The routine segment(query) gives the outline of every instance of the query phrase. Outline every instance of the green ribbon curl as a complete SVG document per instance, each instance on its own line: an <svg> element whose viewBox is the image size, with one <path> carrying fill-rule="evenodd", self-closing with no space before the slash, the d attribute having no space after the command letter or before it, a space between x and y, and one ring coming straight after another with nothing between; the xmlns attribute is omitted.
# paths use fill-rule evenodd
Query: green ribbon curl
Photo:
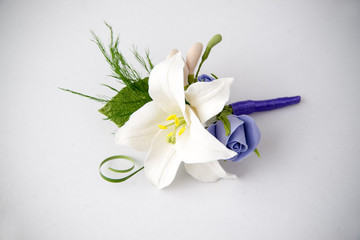
<svg viewBox="0 0 360 240"><path fill-rule="evenodd" d="M114 172L121 173L127 173L132 171L135 167L135 161L133 158L123 155L116 155L105 159L105 160L102 161L99 167L99 172L101 177L105 180L109 182L116 183L123 182L130 178L143 169L145 168L143 167L142 167L129 175L128 175L125 177L117 179L115 179L107 177L102 173L101 168L105 163L115 159L123 159L131 162L132 164L132 166L126 169L120 169L122 170L111 168L110 166L108 169Z"/></svg>

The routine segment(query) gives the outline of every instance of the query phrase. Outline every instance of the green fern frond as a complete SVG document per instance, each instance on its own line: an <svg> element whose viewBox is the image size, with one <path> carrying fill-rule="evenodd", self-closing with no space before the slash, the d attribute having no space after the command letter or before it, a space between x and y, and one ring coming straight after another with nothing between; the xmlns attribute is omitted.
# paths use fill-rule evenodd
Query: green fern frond
<svg viewBox="0 0 360 240"><path fill-rule="evenodd" d="M128 62L123 55L119 50L119 35L114 41L114 36L112 27L109 24L105 23L108 28L109 28L110 32L110 43L108 46L108 52L105 47L105 46L96 34L92 30L91 32L93 39L92 41L97 45L103 55L110 66L111 69L114 74L110 75L120 80L120 82L126 85L126 86L130 86L133 82L141 80L141 76Z"/></svg>
<svg viewBox="0 0 360 240"><path fill-rule="evenodd" d="M107 102L109 102L111 99L112 98L102 94L99 94L96 96L100 99L102 99L106 101Z"/></svg>
<svg viewBox="0 0 360 240"><path fill-rule="evenodd" d="M139 53L136 47L134 45L132 49L133 50L131 50L135 58L142 67L150 74L151 69L149 69L149 68L146 61L145 60Z"/></svg>
<svg viewBox="0 0 360 240"><path fill-rule="evenodd" d="M151 71L154 67L154 66L151 60L150 55L150 50L148 49L146 50L145 51L146 58L147 60Z"/></svg>
<svg viewBox="0 0 360 240"><path fill-rule="evenodd" d="M118 92L120 91L106 84L101 84L101 85L106 87L116 92Z"/></svg>
<svg viewBox="0 0 360 240"><path fill-rule="evenodd" d="M98 111L108 117L105 119L113 121L119 128L127 122L131 115L133 113L142 107L143 105L152 100L148 92L148 77L142 78L140 73L129 63L119 49L119 35L115 39L112 27L105 22L106 25L110 32L110 40L108 45L105 45L95 33L91 30L92 40L95 43L110 66L111 72L110 76L116 79L120 83L126 85L119 90L107 84L101 84L104 86L116 92L115 96L111 98L103 95L99 95L95 97L63 88L59 88L59 89L106 104ZM133 54L142 67L144 67L149 75L154 66L150 60L149 51L145 51L145 57L142 57L134 46Z"/></svg>
<svg viewBox="0 0 360 240"><path fill-rule="evenodd" d="M70 92L70 93L82 96L99 102L105 103L110 102L108 101L110 100L99 97L94 97L87 95L77 92L67 89L62 88L58 88L64 91Z"/></svg>

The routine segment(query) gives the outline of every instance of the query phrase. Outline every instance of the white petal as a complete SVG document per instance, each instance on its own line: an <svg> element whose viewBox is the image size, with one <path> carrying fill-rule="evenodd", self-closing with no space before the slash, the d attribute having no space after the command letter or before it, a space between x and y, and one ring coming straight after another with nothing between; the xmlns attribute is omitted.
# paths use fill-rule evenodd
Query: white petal
<svg viewBox="0 0 360 240"><path fill-rule="evenodd" d="M154 102L164 111L170 114L183 112L185 108L184 81L184 70L185 64L180 52L172 57L160 63L154 67L150 74L149 79L149 93ZM178 110L180 112L174 112L174 110Z"/></svg>
<svg viewBox="0 0 360 240"><path fill-rule="evenodd" d="M184 116L189 126L186 126L186 130L181 136L177 136L177 141L175 145L177 151L180 158L186 163L201 163L213 161L221 159L228 159L235 156L237 153L229 149L219 141L204 128L195 114L189 106L186 106L186 115Z"/></svg>
<svg viewBox="0 0 360 240"><path fill-rule="evenodd" d="M219 179L224 178L228 178L235 179L236 175L228 173L222 168L218 161L213 161L211 162L203 163L189 164L185 164L185 168L188 173L195 178L201 181L206 182L213 182L218 180Z"/></svg>
<svg viewBox="0 0 360 240"><path fill-rule="evenodd" d="M198 114L200 121L203 123L210 119L212 117L221 112L225 104L228 100L230 95L230 86L234 78L223 78L221 79L217 79L210 82L198 82L191 84L185 93L186 99L190 104L191 106L195 108Z"/></svg>
<svg viewBox="0 0 360 240"><path fill-rule="evenodd" d="M149 149L152 141L155 136L160 130L158 125L165 120L168 114L164 112L152 101L147 103L142 107L131 115L130 119L116 132L115 137L116 144L127 146L131 147L137 150L144 151L150 150Z"/></svg>
<svg viewBox="0 0 360 240"><path fill-rule="evenodd" d="M152 143L150 150L146 159L144 163L144 167L147 178L157 187L160 189L165 187L171 184L176 175L179 166L181 162L177 154L173 144L166 142L166 131L160 131Z"/></svg>

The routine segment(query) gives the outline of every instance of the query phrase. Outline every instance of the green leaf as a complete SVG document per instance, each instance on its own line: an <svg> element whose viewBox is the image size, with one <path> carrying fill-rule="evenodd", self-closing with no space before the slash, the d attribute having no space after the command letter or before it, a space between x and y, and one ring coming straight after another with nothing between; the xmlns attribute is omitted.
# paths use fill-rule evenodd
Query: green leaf
<svg viewBox="0 0 360 240"><path fill-rule="evenodd" d="M254 151L256 154L260 159L260 154L257 148L256 147Z"/></svg>
<svg viewBox="0 0 360 240"><path fill-rule="evenodd" d="M143 105L152 100L148 92L148 77L143 79L135 82L121 89L104 107L98 111L108 117L106 118L112 121L119 127L123 126L127 122L131 115L133 113L143 106Z"/></svg>
<svg viewBox="0 0 360 240"><path fill-rule="evenodd" d="M230 134L231 130L231 125L227 117L228 116L223 115L219 117L219 121L220 120L223 122L225 130L226 136L228 136Z"/></svg>
<svg viewBox="0 0 360 240"><path fill-rule="evenodd" d="M219 79L218 78L215 74L211 73L211 74L215 79Z"/></svg>
<svg viewBox="0 0 360 240"><path fill-rule="evenodd" d="M228 136L230 134L231 130L231 125L227 117L227 116L232 114L233 112L233 110L231 106L229 105L225 105L222 111L217 115L217 119L223 122L225 130L226 136Z"/></svg>

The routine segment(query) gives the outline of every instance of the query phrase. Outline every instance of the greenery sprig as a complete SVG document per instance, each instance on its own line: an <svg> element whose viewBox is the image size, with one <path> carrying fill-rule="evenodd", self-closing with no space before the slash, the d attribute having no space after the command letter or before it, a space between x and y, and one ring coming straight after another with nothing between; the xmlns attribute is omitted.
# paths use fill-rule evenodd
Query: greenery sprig
<svg viewBox="0 0 360 240"><path fill-rule="evenodd" d="M202 56L202 58L197 71L195 77L195 81L197 78L202 65L204 62L208 57L212 48L222 41L222 36L219 34L217 34L213 36L208 43L206 48Z"/></svg>
<svg viewBox="0 0 360 240"><path fill-rule="evenodd" d="M93 38L92 41L96 44L108 63L112 72L109 76L115 78L121 85L125 85L119 90L112 86L105 84L101 85L117 93L113 98L101 95L96 97L85 94L64 88L59 88L62 90L106 104L106 105L98 111L106 116L105 120L111 120L119 127L123 126L129 118L131 114L148 102L152 100L149 95L148 90L148 77L142 77L140 72L133 67L119 49L119 35L115 39L112 27L109 24L105 23L110 32L110 44L106 47L97 35L91 30L91 34ZM149 50L145 50L145 58L138 52L137 48L133 46L132 50L131 50L136 60L145 71L149 75L154 66L151 60Z"/></svg>
<svg viewBox="0 0 360 240"><path fill-rule="evenodd" d="M98 47L109 64L113 74L109 75L127 86L132 87L132 83L142 80L141 74L130 64L119 49L119 36L114 39L113 29L109 24L105 23L110 31L110 43L107 51L104 45L98 36L92 31L91 32L93 39L92 41L97 44ZM148 50L144 52L146 56L145 58L141 56L135 47L133 47L132 52L135 58L145 70L149 73L153 67L153 63L151 61Z"/></svg>

